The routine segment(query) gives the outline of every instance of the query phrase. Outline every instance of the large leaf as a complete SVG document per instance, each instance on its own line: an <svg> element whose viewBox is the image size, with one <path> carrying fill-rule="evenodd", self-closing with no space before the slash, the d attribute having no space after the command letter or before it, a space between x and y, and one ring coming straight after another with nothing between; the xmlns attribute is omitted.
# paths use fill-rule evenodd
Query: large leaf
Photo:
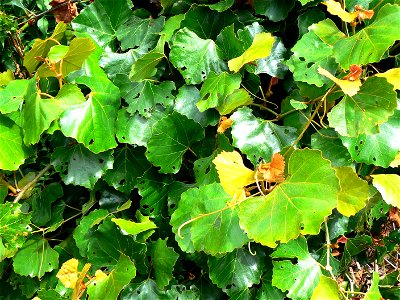
<svg viewBox="0 0 400 300"><path fill-rule="evenodd" d="M400 6L396 5L387 4L380 9L374 22L364 28L354 35L350 37L342 39L335 44L333 50L333 54L337 61L344 69L348 69L351 64L364 65L370 63L379 61L388 49L395 41L400 39L400 33L398 29L400 26Z"/></svg>
<svg viewBox="0 0 400 300"><path fill-rule="evenodd" d="M255 255L246 249L240 248L221 257L209 257L208 264L210 271L210 277L211 281L230 295L234 292L243 290L252 286L252 285L260 283L261 277L265 268L265 254L261 251L257 250Z"/></svg>
<svg viewBox="0 0 400 300"><path fill-rule="evenodd" d="M121 255L115 267L109 274L99 278L90 283L87 288L87 292L90 298L94 300L113 299L117 299L121 291L136 275L136 269L134 264L128 256L121 254Z"/></svg>
<svg viewBox="0 0 400 300"><path fill-rule="evenodd" d="M21 204L14 204L10 202L5 203L0 205L0 248L4 247L7 251L0 251L0 260L1 262L4 258L13 256L17 249L22 246L28 234L31 230L31 227L29 226L30 220L30 214L21 212Z"/></svg>
<svg viewBox="0 0 400 300"><path fill-rule="evenodd" d="M280 21L285 19L288 15L288 14L294 6L295 2L294 0L285 0L278 3L278 2L271 0L255 0L254 3L254 8L256 13L259 14L265 15L270 20L274 22Z"/></svg>
<svg viewBox="0 0 400 300"><path fill-rule="evenodd" d="M161 288L165 287L173 277L172 272L175 264L179 257L179 255L175 252L173 248L167 246L167 240L159 239L151 244L150 254L152 261L155 273L155 280L158 286Z"/></svg>
<svg viewBox="0 0 400 300"><path fill-rule="evenodd" d="M58 268L59 260L59 254L55 250L51 248L47 240L39 237L32 237L31 239L27 240L21 249L16 254L13 259L13 263L14 271L18 274L31 277L36 277L40 278L46 273Z"/></svg>
<svg viewBox="0 0 400 300"><path fill-rule="evenodd" d="M17 170L19 166L23 164L26 158L29 156L30 152L23 142L22 129L13 122L8 118L0 114L0 169L5 170Z"/></svg>
<svg viewBox="0 0 400 300"><path fill-rule="evenodd" d="M88 86L91 90L87 101L81 104L70 107L61 115L60 122L62 132L67 136L73 137L79 142L84 144L91 152L98 153L116 147L115 134L115 126L117 114L117 110L120 104L120 100L119 89L114 85L107 78L102 76L96 77L80 76L75 82Z"/></svg>
<svg viewBox="0 0 400 300"><path fill-rule="evenodd" d="M151 137L148 142L146 156L150 162L157 166L161 167L160 172L165 173L177 173L181 166L184 153L189 149L193 142L201 140L204 136L204 129L196 122L176 112L174 112L158 121L153 125Z"/></svg>
<svg viewBox="0 0 400 300"><path fill-rule="evenodd" d="M358 177L358 176L351 167L339 167L335 169L337 178L338 176L340 187L340 191L338 194L338 205L337 210L343 215L349 217L356 214L360 210L365 207L369 194L369 190L368 183Z"/></svg>
<svg viewBox="0 0 400 300"><path fill-rule="evenodd" d="M55 149L51 159L51 163L60 174L65 184L71 184L83 186L87 188L92 189L97 181L105 172L107 170L112 168L114 159L113 159L111 151L104 152L99 154L95 154L90 151L80 144L67 147L60 147Z"/></svg>
<svg viewBox="0 0 400 300"><path fill-rule="evenodd" d="M44 225L51 220L52 211L51 210L51 204L59 198L63 196L63 190L60 183L51 183L44 189L39 194L35 194L32 198L32 221L35 225L40 226Z"/></svg>
<svg viewBox="0 0 400 300"><path fill-rule="evenodd" d="M313 258L309 252L306 239L302 236L297 239L289 242L289 243L280 245L275 252L271 254L271 257L278 260L273 260L273 271L272 284L283 291L288 291L287 296L295 300L305 300L310 299L314 289L317 285L321 275L322 275L319 263ZM293 258L297 260L296 263L292 263Z"/></svg>
<svg viewBox="0 0 400 300"><path fill-rule="evenodd" d="M106 0L100 0L94 2L87 7L76 17L72 23L73 29L81 33L88 33L100 46L114 48L113 44L116 38L116 32L119 27L126 22L131 14L131 2L126 0L119 0L111 2Z"/></svg>
<svg viewBox="0 0 400 300"><path fill-rule="evenodd" d="M380 174L378 175L372 175L373 179L373 184L378 190L381 194L386 203L390 204L399 208L400 208L400 200L398 192L400 188L400 176L396 174Z"/></svg>
<svg viewBox="0 0 400 300"><path fill-rule="evenodd" d="M20 108L24 100L24 98L27 89L30 84L30 80L12 80L4 89L0 89L0 113L6 114L17 110Z"/></svg>
<svg viewBox="0 0 400 300"><path fill-rule="evenodd" d="M232 197L225 192L220 184L215 183L199 188L190 189L182 194L178 207L172 215L171 220L172 229L176 236L175 238L182 250L186 252L203 251L212 255L229 252L240 247L248 241L247 237L239 226L237 207L228 208L226 207ZM181 228L183 224L188 221L192 221ZM180 227L180 237L177 233Z"/></svg>
<svg viewBox="0 0 400 300"><path fill-rule="evenodd" d="M334 170L331 166L329 161L323 158L320 151L316 150L305 149L303 150L294 150L288 161L288 169L287 179L282 183L276 186L267 196L250 198L240 204L240 208L239 215L241 227L246 231L249 237L260 243L269 247L276 247L278 242L284 243L295 238L301 234L317 234L320 230L320 225L337 205L337 195L339 191L339 184Z"/></svg>
<svg viewBox="0 0 400 300"><path fill-rule="evenodd" d="M384 78L374 77L369 77L361 87L360 91L356 95L352 96L346 95L331 111L328 115L329 124L342 136L346 136L355 137L361 134L372 134L376 133L376 126L388 121L389 116L393 115L397 105L397 98L392 86Z"/></svg>
<svg viewBox="0 0 400 300"><path fill-rule="evenodd" d="M235 112L231 117L233 121L232 129L233 145L241 150L242 153L246 154L251 162L256 165L259 159L262 158L269 161L274 153L281 151L284 147L289 146L296 140L296 131L294 128L277 125L271 122L255 117L250 108L244 107Z"/></svg>
<svg viewBox="0 0 400 300"><path fill-rule="evenodd" d="M221 52L212 40L205 40L200 38L193 32L184 27L176 33L175 39L171 47L170 56L170 60L175 67L177 68L184 78L187 84L198 84L205 80L210 72L220 73L226 69L226 63L222 61L222 56Z"/></svg>
<svg viewBox="0 0 400 300"><path fill-rule="evenodd" d="M360 163L364 163L383 167L387 168L396 157L397 154L400 150L400 139L394 137L400 136L400 111L396 109L394 115L390 116L387 122L384 123L379 126L379 133L373 134L361 134L356 137L348 137L342 136L341 139L351 155L352 159Z"/></svg>

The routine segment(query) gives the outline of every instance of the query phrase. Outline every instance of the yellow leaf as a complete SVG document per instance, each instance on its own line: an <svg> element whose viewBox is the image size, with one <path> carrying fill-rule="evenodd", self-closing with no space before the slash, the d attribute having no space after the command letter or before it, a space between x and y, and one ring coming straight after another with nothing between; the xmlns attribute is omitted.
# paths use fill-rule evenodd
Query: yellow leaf
<svg viewBox="0 0 400 300"><path fill-rule="evenodd" d="M373 185L381 194L384 201L389 204L398 208L400 208L400 192L399 194L400 186L400 176L396 174L380 174L376 175L370 175L373 179Z"/></svg>
<svg viewBox="0 0 400 300"><path fill-rule="evenodd" d="M238 189L241 189L246 186L255 182L255 172L249 168L245 167L241 156L237 151L229 152L223 151L212 161L216 166L217 171L220 179L221 184L224 189L229 195L234 196Z"/></svg>
<svg viewBox="0 0 400 300"><path fill-rule="evenodd" d="M338 16L339 18L345 22L350 23L354 21L357 17L358 16L358 12L354 12L350 13L345 11L342 7L340 3L333 0L329 0L325 2L321 2L327 6L327 10L330 14Z"/></svg>
<svg viewBox="0 0 400 300"><path fill-rule="evenodd" d="M271 54L272 47L276 39L269 33L262 32L255 35L254 39L251 46L240 56L235 58L228 61L228 66L230 71L237 72L247 63L251 62L258 59L267 57Z"/></svg>
<svg viewBox="0 0 400 300"><path fill-rule="evenodd" d="M66 288L74 288L78 279L79 272L78 271L78 260L74 258L71 259L63 263L59 271L56 276Z"/></svg>
<svg viewBox="0 0 400 300"><path fill-rule="evenodd" d="M400 166L400 151L396 156L394 160L391 162L390 167L395 168L399 166Z"/></svg>
<svg viewBox="0 0 400 300"><path fill-rule="evenodd" d="M400 90L400 68L394 68L382 73L377 74L374 76L382 77L386 78L386 79L389 83L393 85L395 90Z"/></svg>
<svg viewBox="0 0 400 300"><path fill-rule="evenodd" d="M107 275L101 270L96 270L95 275L94 281L95 280L97 282L101 281L107 278Z"/></svg>
<svg viewBox="0 0 400 300"><path fill-rule="evenodd" d="M226 130L232 126L233 122L233 120L232 119L225 117L227 116L222 116L218 127L217 130L217 132L221 134L225 133Z"/></svg>
<svg viewBox="0 0 400 300"><path fill-rule="evenodd" d="M324 276L321 276L318 284L314 290L311 300L328 300L326 299L333 300L339 300L339 295L338 297L339 290L337 282L328 277Z"/></svg>
<svg viewBox="0 0 400 300"><path fill-rule="evenodd" d="M328 78L333 81L341 88L344 93L350 96L352 96L356 95L359 90L361 85L361 81L359 79L353 80L355 81L345 80L339 79L334 76L328 71L319 66L318 69L318 73Z"/></svg>

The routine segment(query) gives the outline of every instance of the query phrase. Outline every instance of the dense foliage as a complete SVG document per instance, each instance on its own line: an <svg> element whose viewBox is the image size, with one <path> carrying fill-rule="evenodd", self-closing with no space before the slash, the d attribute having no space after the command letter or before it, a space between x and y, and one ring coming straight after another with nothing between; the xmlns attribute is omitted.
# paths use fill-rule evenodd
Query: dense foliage
<svg viewBox="0 0 400 300"><path fill-rule="evenodd" d="M400 190L400 114L398 96L400 85L400 0L359 0L337 1L284 0L224 1L192 0L131 1L127 0L63 1L2 0L0 9L0 299L231 299L399 299Z"/></svg>

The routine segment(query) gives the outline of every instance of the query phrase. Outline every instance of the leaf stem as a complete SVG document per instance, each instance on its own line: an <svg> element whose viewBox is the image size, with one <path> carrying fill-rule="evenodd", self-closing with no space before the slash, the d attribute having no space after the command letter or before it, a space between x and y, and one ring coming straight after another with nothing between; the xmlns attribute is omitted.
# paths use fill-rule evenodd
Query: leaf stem
<svg viewBox="0 0 400 300"><path fill-rule="evenodd" d="M25 185L14 200L13 203L18 203L18 202L23 196L27 190L31 188L34 184L36 184L39 179L52 167L51 163L44 168L44 169L40 171L36 177L26 185Z"/></svg>
<svg viewBox="0 0 400 300"><path fill-rule="evenodd" d="M6 186L12 193L16 195L18 193L16 189L9 183L4 179L2 173L0 176L0 183Z"/></svg>

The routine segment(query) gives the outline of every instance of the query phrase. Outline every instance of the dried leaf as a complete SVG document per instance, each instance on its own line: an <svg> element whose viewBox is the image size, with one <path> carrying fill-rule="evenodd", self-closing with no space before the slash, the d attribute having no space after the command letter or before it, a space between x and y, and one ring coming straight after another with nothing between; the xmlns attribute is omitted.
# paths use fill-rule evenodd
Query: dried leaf
<svg viewBox="0 0 400 300"><path fill-rule="evenodd" d="M360 79L360 77L362 73L362 68L360 66L353 64L354 65L350 65L350 74L346 75L343 79L348 79L346 80L354 81Z"/></svg>
<svg viewBox="0 0 400 300"><path fill-rule="evenodd" d="M223 134L226 130L232 126L233 122L233 120L224 116L222 116L218 127L217 130L218 133Z"/></svg>
<svg viewBox="0 0 400 300"><path fill-rule="evenodd" d="M400 220L399 209L396 207L391 207L389 211L389 220L393 222L398 226L396 227L400 227Z"/></svg>
<svg viewBox="0 0 400 300"><path fill-rule="evenodd" d="M356 10L358 14L357 17L359 21L362 21L366 19L371 19L374 15L374 11L372 10L366 10L361 7L362 6L356 5L355 6L355 12Z"/></svg>
<svg viewBox="0 0 400 300"><path fill-rule="evenodd" d="M354 21L357 17L358 16L358 12L357 11L350 13L345 11L342 7L340 3L333 0L328 0L330 1L323 2L321 3L327 6L327 10L330 14L338 16L339 18L345 22L350 23Z"/></svg>
<svg viewBox="0 0 400 300"><path fill-rule="evenodd" d="M342 90L346 95L352 96L356 95L362 85L360 80L358 79L354 80L354 81L339 79L334 76L328 71L322 68L323 67L318 67L318 73L330 79L336 83Z"/></svg>
<svg viewBox="0 0 400 300"><path fill-rule="evenodd" d="M258 173L262 175L262 179L268 182L275 182L279 183L284 181L285 179L284 175L285 165L285 161L284 157L280 154L278 153L274 153L273 155L270 163L265 163L261 164L258 168Z"/></svg>
<svg viewBox="0 0 400 300"><path fill-rule="evenodd" d="M66 288L74 288L78 279L79 272L78 271L78 265L79 263L77 259L73 258L63 263L59 271L56 276Z"/></svg>
<svg viewBox="0 0 400 300"><path fill-rule="evenodd" d="M71 3L71 1L69 0L54 0L49 3L49 5L56 9L52 9L51 12L55 17L58 24L60 22L69 23L78 15L76 3ZM63 5L64 2L68 2L67 4Z"/></svg>
<svg viewBox="0 0 400 300"><path fill-rule="evenodd" d="M237 151L229 152L223 151L212 161L215 165L220 179L221 184L224 189L229 195L234 196L236 192L246 186L255 182L255 172L244 165L241 155Z"/></svg>

